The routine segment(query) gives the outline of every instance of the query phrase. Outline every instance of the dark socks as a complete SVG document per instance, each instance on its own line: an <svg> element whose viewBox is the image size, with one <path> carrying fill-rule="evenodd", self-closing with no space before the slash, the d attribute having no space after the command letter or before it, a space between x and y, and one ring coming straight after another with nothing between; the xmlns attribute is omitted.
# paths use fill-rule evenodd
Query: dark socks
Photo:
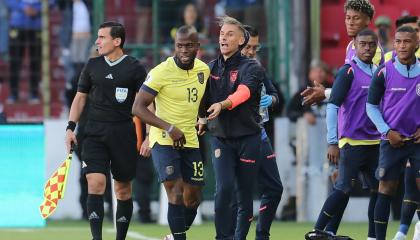
<svg viewBox="0 0 420 240"><path fill-rule="evenodd" d="M330 233L336 234L340 225L342 218L346 208L349 201L349 196L347 196L347 197L340 205L339 209L337 209L336 213L334 216L329 222L325 229L325 231L332 232Z"/></svg>
<svg viewBox="0 0 420 240"><path fill-rule="evenodd" d="M391 196L380 193L378 193L378 195L375 207L374 216L375 227L376 237L377 240L385 240L386 236L387 226L390 213L390 206L392 198Z"/></svg>
<svg viewBox="0 0 420 240"><path fill-rule="evenodd" d="M186 231L189 230L190 226L192 225L197 214L197 207L193 208L189 208L185 207L184 209L185 217L185 229Z"/></svg>
<svg viewBox="0 0 420 240"><path fill-rule="evenodd" d="M133 202L131 198L127 200L117 200L116 222L116 227L117 231L116 238L118 240L124 240L126 237L133 211Z"/></svg>
<svg viewBox="0 0 420 240"><path fill-rule="evenodd" d="M368 209L368 237L372 238L376 238L375 229L374 215L375 207L377 199L378 194L375 192L371 192L371 194Z"/></svg>
<svg viewBox="0 0 420 240"><path fill-rule="evenodd" d="M88 219L90 223L90 227L93 239L94 240L101 240L102 238L102 226L104 215L104 204L103 195L89 194L88 193L87 202L87 209Z"/></svg>
<svg viewBox="0 0 420 240"><path fill-rule="evenodd" d="M175 240L186 240L186 232L185 234L186 228L186 223L184 215L184 211L185 207L182 205L177 205L169 203L168 204L168 211L167 216L170 229L173 236Z"/></svg>
<svg viewBox="0 0 420 240"><path fill-rule="evenodd" d="M324 230L324 229L330 220L332 219L339 209L341 209L343 206L347 201L348 195L343 192L339 190L334 190L327 199L324 204L317 221L315 225L315 229L320 230Z"/></svg>

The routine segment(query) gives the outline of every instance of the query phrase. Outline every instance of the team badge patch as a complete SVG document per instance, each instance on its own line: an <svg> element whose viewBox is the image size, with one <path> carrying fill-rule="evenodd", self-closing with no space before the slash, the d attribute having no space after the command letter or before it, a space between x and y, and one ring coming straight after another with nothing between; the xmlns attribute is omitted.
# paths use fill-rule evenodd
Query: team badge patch
<svg viewBox="0 0 420 240"><path fill-rule="evenodd" d="M128 88L116 88L115 93L115 97L118 102L121 103L125 101L127 97L128 93Z"/></svg>
<svg viewBox="0 0 420 240"><path fill-rule="evenodd" d="M167 170L165 170L167 175L172 175L174 172L174 167L172 166L167 166L166 169Z"/></svg>
<svg viewBox="0 0 420 240"><path fill-rule="evenodd" d="M420 84L417 84L416 87L416 92L419 97L420 95Z"/></svg>
<svg viewBox="0 0 420 240"><path fill-rule="evenodd" d="M221 149L219 148L217 149L215 149L214 153L216 158L219 158L221 155Z"/></svg>
<svg viewBox="0 0 420 240"><path fill-rule="evenodd" d="M234 70L236 71L231 71L230 74L230 82L233 83L237 80L238 72L238 70Z"/></svg>
<svg viewBox="0 0 420 240"><path fill-rule="evenodd" d="M200 84L203 84L204 82L204 73L202 72L198 72L200 73L197 73L198 80Z"/></svg>

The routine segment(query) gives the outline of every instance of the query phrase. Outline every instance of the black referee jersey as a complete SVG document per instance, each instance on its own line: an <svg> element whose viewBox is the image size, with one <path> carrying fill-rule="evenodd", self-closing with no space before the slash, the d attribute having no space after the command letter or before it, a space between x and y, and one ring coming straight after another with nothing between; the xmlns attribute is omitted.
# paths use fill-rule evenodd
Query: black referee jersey
<svg viewBox="0 0 420 240"><path fill-rule="evenodd" d="M146 72L144 67L140 64L138 60L131 56L123 55L121 58L113 62L111 62L103 56L89 59L81 74L78 85L78 92L89 94L89 110L88 119L97 121L108 122L127 121L132 119L131 111L135 96L146 77Z"/></svg>

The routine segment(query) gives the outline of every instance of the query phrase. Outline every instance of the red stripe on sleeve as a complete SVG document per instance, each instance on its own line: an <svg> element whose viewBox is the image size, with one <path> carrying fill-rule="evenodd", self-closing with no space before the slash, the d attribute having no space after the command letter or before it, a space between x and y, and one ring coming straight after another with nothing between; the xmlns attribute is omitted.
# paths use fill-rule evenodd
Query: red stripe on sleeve
<svg viewBox="0 0 420 240"><path fill-rule="evenodd" d="M242 103L246 101L250 98L250 90L246 85L242 84L240 84L237 89L233 94L229 95L228 99L232 102L232 104L228 109L230 110L234 108Z"/></svg>

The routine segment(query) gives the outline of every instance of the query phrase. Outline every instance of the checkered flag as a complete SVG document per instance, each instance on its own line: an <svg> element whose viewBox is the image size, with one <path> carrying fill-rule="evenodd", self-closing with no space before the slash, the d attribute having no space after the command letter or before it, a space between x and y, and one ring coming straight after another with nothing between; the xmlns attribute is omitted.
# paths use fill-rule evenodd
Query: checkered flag
<svg viewBox="0 0 420 240"><path fill-rule="evenodd" d="M48 180L45 185L44 190L44 199L42 203L39 208L40 208L40 212L43 218L45 219L51 215L55 210L57 208L58 200L64 198L64 195L67 179L72 157L72 153L71 151L67 158Z"/></svg>

